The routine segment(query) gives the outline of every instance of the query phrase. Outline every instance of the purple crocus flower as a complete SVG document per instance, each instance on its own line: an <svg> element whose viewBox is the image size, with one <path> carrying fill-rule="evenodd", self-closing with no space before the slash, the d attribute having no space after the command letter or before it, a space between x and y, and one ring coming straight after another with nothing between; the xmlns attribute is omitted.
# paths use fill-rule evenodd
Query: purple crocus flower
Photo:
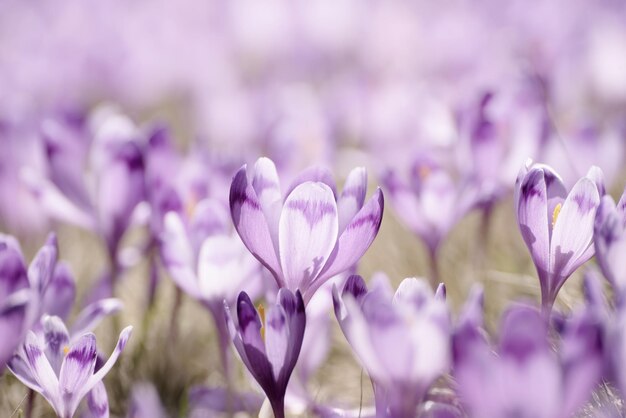
<svg viewBox="0 0 626 418"><path fill-rule="evenodd" d="M91 333L86 333L71 340L67 329L59 317L48 317L44 322L43 338L38 337L33 331L29 332L23 345L13 357L8 366L15 376L24 384L33 390L40 393L50 404L60 418L72 418L78 407L80 402L104 377L114 365L125 346L132 332L132 327L125 328L120 335L114 351L106 362L96 370L96 364L98 357L95 335ZM95 410L103 409L94 406L102 405L103 397L98 388L97 393L93 394L91 400Z"/></svg>
<svg viewBox="0 0 626 418"><path fill-rule="evenodd" d="M482 312L479 298L474 298L466 312L454 337L455 351L454 375L457 381L460 400L469 416L479 418L522 417L561 418L571 417L584 405L601 376L603 363L600 327L596 317L583 311L566 321L561 336L559 352L554 352L548 339L548 329L544 319L536 309L525 306L514 306L504 314L500 327L499 341L494 353L482 328Z"/></svg>
<svg viewBox="0 0 626 418"><path fill-rule="evenodd" d="M272 274L280 287L301 291L307 304L314 292L330 278L348 269L356 263L369 247L378 233L383 213L383 194L379 188L366 203L367 174L364 168L355 168L348 176L343 192L337 197L335 185L329 172L316 168L303 172L288 189L283 198L274 162L266 158L259 158L250 174L245 166L238 171L233 180L230 191L230 208L235 227L248 249Z"/></svg>
<svg viewBox="0 0 626 418"><path fill-rule="evenodd" d="M596 167L591 168L587 176L580 179L568 194L557 173L547 166L538 164L531 165L530 161L522 170L516 183L515 198L515 208L519 227L523 238L530 252L538 274L541 288L542 307L546 315L550 313L558 292L569 276L580 266L592 257L594 253L593 241L594 223L597 208L604 190L601 171Z"/></svg>
<svg viewBox="0 0 626 418"><path fill-rule="evenodd" d="M418 406L423 400L431 384L448 369L450 360L449 343L450 321L444 298L445 291L442 286L435 296L427 281L412 278L403 280L395 294L391 294L385 285L378 285L369 292L362 277L353 274L347 282L340 297L335 287L334 296L335 313L348 342L371 378L373 384L376 403L377 417L415 417Z"/></svg>
<svg viewBox="0 0 626 418"><path fill-rule="evenodd" d="M411 169L408 182L404 181L394 169L386 172L383 181L390 196L391 203L402 222L423 241L429 252L431 264L431 283L435 286L439 283L437 259L439 248L442 242L456 224L473 208L481 201L481 193L476 184L467 181L457 182L453 177L450 171L445 167L431 154L424 154L415 159Z"/></svg>
<svg viewBox="0 0 626 418"><path fill-rule="evenodd" d="M284 397L291 374L296 364L301 348L306 325L305 309L303 299L299 289L295 294L284 288L279 290L276 305L270 308L266 320L263 307L257 311L248 295L244 292L240 293L237 303L237 325L233 320L230 311L226 306L226 314L233 342L243 362L265 393L272 407L276 418L285 418Z"/></svg>
<svg viewBox="0 0 626 418"><path fill-rule="evenodd" d="M88 229L97 233L104 239L111 257L115 260L120 240L131 222L133 212L144 197L144 160L143 151L138 140L140 134L132 122L120 114L112 113L101 115L95 113L90 127L79 124L69 125L63 121L49 120L44 124L42 139L48 164L48 176L44 178L27 171L24 178L44 209L52 218ZM85 165L91 168L88 176L85 172Z"/></svg>
<svg viewBox="0 0 626 418"><path fill-rule="evenodd" d="M619 297L626 289L626 193L624 193L617 205L610 195L603 196L597 210L594 227L594 238L596 259L604 275L615 288Z"/></svg>

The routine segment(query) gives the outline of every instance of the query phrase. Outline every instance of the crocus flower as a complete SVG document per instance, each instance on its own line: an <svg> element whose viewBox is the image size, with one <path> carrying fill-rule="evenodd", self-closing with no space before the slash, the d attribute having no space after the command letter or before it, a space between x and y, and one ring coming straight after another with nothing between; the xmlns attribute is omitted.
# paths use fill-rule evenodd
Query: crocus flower
<svg viewBox="0 0 626 418"><path fill-rule="evenodd" d="M504 315L500 327L499 341L494 353L482 328L482 313L479 300L475 299L472 303L474 308L466 309L455 337L455 359L454 374L457 381L460 400L469 416L479 418L497 418L510 416L552 418L565 418L573 416L584 405L601 376L603 364L601 330L595 317L584 312L578 314L566 321L558 353L554 352L548 339L548 330L545 320L535 308L524 306L511 307Z"/></svg>
<svg viewBox="0 0 626 418"><path fill-rule="evenodd" d="M415 417L418 406L423 400L431 384L448 369L450 357L448 336L450 329L449 317L444 298L443 286L435 295L426 281L413 278L403 280L394 296L381 284L369 292L362 277L354 275L347 280L341 296L335 288L334 295L335 312L345 336L362 365L368 372L373 383L377 417Z"/></svg>
<svg viewBox="0 0 626 418"><path fill-rule="evenodd" d="M365 168L355 168L348 176L343 192L338 197L331 174L317 167L302 173L289 188L283 197L274 163L266 158L260 158L250 174L245 165L235 174L230 191L230 208L235 227L248 249L272 274L280 287L301 291L306 304L317 289L330 278L348 269L356 263L369 247L378 233L383 213L383 194L378 188L370 200L365 202L367 179Z"/></svg>
<svg viewBox="0 0 626 418"><path fill-rule="evenodd" d="M610 195L603 196L597 211L594 227L594 239L596 259L604 275L615 288L620 297L626 287L626 192L621 198L617 205Z"/></svg>
<svg viewBox="0 0 626 418"><path fill-rule="evenodd" d="M299 289L295 294L284 288L279 290L276 305L270 308L266 320L263 307L258 312L246 292L240 292L237 303L237 321L236 325L227 306L226 313L233 342L243 362L265 393L272 407L276 418L285 418L284 397L291 374L296 364L301 349L306 323L305 309L303 299Z"/></svg>
<svg viewBox="0 0 626 418"><path fill-rule="evenodd" d="M98 358L95 335L91 333L86 333L71 340L67 329L58 317L48 317L44 324L43 340L33 332L29 332L23 345L9 362L9 367L15 376L24 384L33 390L40 393L50 404L60 418L73 418L81 400L100 382L113 366L126 345L132 331L132 327L125 328L120 335L114 351L106 362L96 370L96 363ZM100 404L103 399L102 394L97 392L90 401Z"/></svg>
<svg viewBox="0 0 626 418"><path fill-rule="evenodd" d="M450 171L445 167L431 154L424 154L415 159L409 175L409 182L405 182L395 170L388 170L384 176L383 181L390 196L391 203L403 223L424 242L429 252L431 264L431 283L435 286L439 283L437 259L439 248L442 242L456 224L474 207L480 202L481 195L475 185L466 181L459 182L454 179Z"/></svg>
<svg viewBox="0 0 626 418"><path fill-rule="evenodd" d="M515 198L515 208L519 227L523 238L530 252L538 274L541 288L542 306L545 314L550 312L560 288L571 274L594 255L593 241L594 223L597 208L600 202L600 196L604 193L601 171L596 167L591 168L587 176L580 179L568 194L559 176L549 166L536 164L532 166L529 162L521 171L516 183Z"/></svg>
<svg viewBox="0 0 626 418"><path fill-rule="evenodd" d="M44 178L30 171L25 172L24 179L44 209L52 218L96 232L104 239L111 258L115 260L120 240L131 222L133 211L144 198L144 156L138 140L139 134L136 127L125 117L116 113L101 115L97 113L93 116L92 127L76 124L70 126L62 121L50 120L45 123L43 129L42 140L48 164L49 175ZM90 167L89 175L85 173L85 165Z"/></svg>

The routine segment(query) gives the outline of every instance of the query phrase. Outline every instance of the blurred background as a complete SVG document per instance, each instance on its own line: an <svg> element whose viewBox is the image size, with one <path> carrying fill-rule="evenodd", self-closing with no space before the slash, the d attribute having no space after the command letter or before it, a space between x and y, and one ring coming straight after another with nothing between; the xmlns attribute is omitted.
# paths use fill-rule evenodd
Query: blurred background
<svg viewBox="0 0 626 418"><path fill-rule="evenodd" d="M79 299L89 293L107 263L107 249L94 233L53 218L32 187L32 178L51 178L50 131L80 126L79 142L88 150L107 117L145 140L157 127L165 129L184 165L195 167L193 176L210 184L208 195L227 203L230 178L240 166L265 155L273 159L285 184L308 165L331 167L340 186L352 167L363 165L368 168L370 193L392 172L410 176L427 164L444 170L461 191L469 182L481 197L441 228L442 241L438 255L441 280L446 283L452 311L458 311L473 283L483 282L492 327L506 302L521 298L536 300L539 291L535 271L515 224L512 193L516 175L528 158L553 165L569 188L595 164L603 170L608 188L617 199L623 190L626 129L626 3L619 0L498 1L494 0L207 0L63 1L3 0L0 4L0 231L18 236L29 260L51 230L58 231L62 258L69 261L78 282ZM157 287L152 320L146 322L144 313L150 266L147 259L138 259L117 284L116 293L126 305L116 322L136 325L134 340L107 381L112 417L128 416L129 397L138 382L151 382L168 417L184 414L188 388L198 384L220 384L219 357L209 314L193 300L182 297L175 341L171 341L171 313L177 299L174 283L164 278ZM383 270L396 285L404 277L430 275L428 246L399 218L389 195L380 234L357 269L366 279ZM331 317L332 343L308 387L317 399L349 407L371 404L371 389ZM25 389L6 373L1 377L0 416L11 416L25 396ZM565 310L578 299L580 280L570 279L557 303ZM122 239L125 247L144 240L146 222L136 221ZM113 347L116 325L105 323L96 332L104 347ZM76 169L89 177L88 159L75 159ZM35 416L51 416L43 401L37 403ZM240 379L253 388L240 369Z"/></svg>

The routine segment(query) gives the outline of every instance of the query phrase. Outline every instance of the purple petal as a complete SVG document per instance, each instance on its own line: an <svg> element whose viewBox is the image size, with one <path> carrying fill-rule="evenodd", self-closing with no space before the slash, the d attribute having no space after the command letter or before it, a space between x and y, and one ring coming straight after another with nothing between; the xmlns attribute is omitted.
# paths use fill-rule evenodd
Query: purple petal
<svg viewBox="0 0 626 418"><path fill-rule="evenodd" d="M348 294L352 296L355 300L359 301L368 291L366 284L363 278L359 275L350 275L347 280L342 291L342 298Z"/></svg>
<svg viewBox="0 0 626 418"><path fill-rule="evenodd" d="M28 287L29 283L27 277L25 264L19 246L14 238L9 236L0 234L0 301L4 301L9 295L18 290Z"/></svg>
<svg viewBox="0 0 626 418"><path fill-rule="evenodd" d="M82 398L87 391L83 391L82 389L94 373L97 357L97 352L95 335L90 333L82 336L71 348L63 360L59 377L60 390L63 396L65 406L71 417L75 411Z"/></svg>
<svg viewBox="0 0 626 418"><path fill-rule="evenodd" d="M377 189L373 196L357 214L346 228L337 241L337 245L330 258L316 282L312 291L306 292L305 299L310 299L311 293L327 279L336 275L348 269L355 264L363 255L367 250L377 235L382 221L384 206L384 198L381 190Z"/></svg>
<svg viewBox="0 0 626 418"><path fill-rule="evenodd" d="M587 173L586 178L590 179L596 186L600 197L604 196L606 194L605 179L604 174L600 168L596 166L592 166Z"/></svg>
<svg viewBox="0 0 626 418"><path fill-rule="evenodd" d="M339 233L341 234L350 222L362 207L364 203L367 190L367 172L364 167L359 167L353 169L349 174L344 185L342 192L337 202L339 221Z"/></svg>
<svg viewBox="0 0 626 418"><path fill-rule="evenodd" d="M282 199L279 178L274 164L269 158L259 158L254 166L253 173L252 186L255 192L262 210L266 218L270 233L271 238L277 252L279 222L282 205Z"/></svg>
<svg viewBox="0 0 626 418"><path fill-rule="evenodd" d="M0 341L0 371L4 366L11 357L17 347L22 341L26 325L26 318L29 300L30 300L30 290L24 289L14 293L3 301L3 305L0 309L0 333L3 337Z"/></svg>
<svg viewBox="0 0 626 418"><path fill-rule="evenodd" d="M42 312L49 315L56 316L66 319L70 313L75 300L76 292L75 280L71 272L68 263L60 262L56 264L52 279L50 283L47 287L42 300Z"/></svg>
<svg viewBox="0 0 626 418"><path fill-rule="evenodd" d="M58 414L62 413L59 409L60 396L59 387L59 381L53 369L40 346L34 333L30 332L28 333L24 347L25 359L30 369L31 375L41 391L41 393L55 409ZM21 381L28 385L29 381L26 379ZM17 375L18 379L21 376Z"/></svg>
<svg viewBox="0 0 626 418"><path fill-rule="evenodd" d="M594 183L587 178L583 178L575 185L562 206L554 227L550 250L550 271L562 277L568 277L577 268L591 257L592 253L586 253L593 243L593 231L596 210L600 202L598 191ZM559 286L553 282L552 286Z"/></svg>
<svg viewBox="0 0 626 418"><path fill-rule="evenodd" d="M107 361L89 379L81 389L81 393L76 396L79 400L87 394L98 382L102 381L104 377L112 368L123 351L132 333L133 326L127 326L120 334L115 349Z"/></svg>
<svg viewBox="0 0 626 418"><path fill-rule="evenodd" d="M238 326L240 331L243 344L247 346L252 346L262 353L265 353L265 345L261 337L261 329L263 325L253 304L246 292L240 292L237 303L237 308Z"/></svg>
<svg viewBox="0 0 626 418"><path fill-rule="evenodd" d="M161 257L165 267L177 285L187 293L194 295L198 293L197 279L195 272L195 260L196 256L185 227L181 218L176 212L169 212L165 218L163 234L161 238Z"/></svg>
<svg viewBox="0 0 626 418"><path fill-rule="evenodd" d="M267 317L265 332L265 347L268 360L271 365L274 378L277 381L285 364L289 340L289 332L286 315L284 309L279 305L275 305L270 311Z"/></svg>
<svg viewBox="0 0 626 418"><path fill-rule="evenodd" d="M279 274L281 271L280 266L270 232L268 224L255 191L248 180L245 165L237 173L233 179L230 190L230 206L232 218L236 229L245 245L250 251L274 276L280 285L284 284L283 279Z"/></svg>
<svg viewBox="0 0 626 418"><path fill-rule="evenodd" d="M333 196L336 200L336 185L332 173L327 168L316 166L315 167L311 167L301 172L291 184L284 196L288 198L293 191L300 185L306 182L323 183L327 185L333 193Z"/></svg>
<svg viewBox="0 0 626 418"><path fill-rule="evenodd" d="M45 354L49 361L56 375L60 374L61 367L66 354L65 351L68 347L70 343L68 331L61 319L53 316L48 316L43 319L43 326L45 345Z"/></svg>
<svg viewBox="0 0 626 418"><path fill-rule="evenodd" d="M594 225L594 239L596 259L605 277L610 281L612 285L623 289L626 284L626 259L624 256L626 249L626 230L623 225L622 214L618 212L617 208L613 200L610 196L604 196L597 210Z"/></svg>
<svg viewBox="0 0 626 418"><path fill-rule="evenodd" d="M401 282L393 298L393 303L397 305L409 304L420 311L434 296L430 285L424 280L419 280L415 278L407 278Z"/></svg>
<svg viewBox="0 0 626 418"><path fill-rule="evenodd" d="M36 254L28 269L28 277L32 287L42 294L52 279L57 259L58 249L56 238L54 234L50 234L46 243Z"/></svg>
<svg viewBox="0 0 626 418"><path fill-rule="evenodd" d="M195 417L200 418L204 416L208 413L223 412L246 412L252 414L258 412L261 407L264 399L256 393L227 393L226 388L212 388L201 386L197 386L190 389L189 400L191 414L190 417ZM135 418L152 418L153 414L149 416L138 416ZM231 395L231 404L228 403L228 396Z"/></svg>
<svg viewBox="0 0 626 418"><path fill-rule="evenodd" d="M326 184L306 182L296 187L286 200L281 215L279 225L279 245L281 265L287 288L294 290L299 288L304 289L315 279L324 266L334 247L337 239L338 227L337 206L332 192Z"/></svg>
<svg viewBox="0 0 626 418"><path fill-rule="evenodd" d="M94 387L87 395L87 408L90 418L109 418L109 403L107 394L105 386L102 382L98 382Z"/></svg>
<svg viewBox="0 0 626 418"><path fill-rule="evenodd" d="M542 317L538 311L530 307L520 306L516 306L507 311L503 316L501 324L499 328L501 333L499 342L501 355L510 356L520 362L524 361L538 352L546 352L550 349L547 337L547 329Z"/></svg>
<svg viewBox="0 0 626 418"><path fill-rule="evenodd" d="M530 170L522 182L520 188L517 210L519 227L523 238L531 253L531 255L536 267L540 273L540 281L548 270L549 266L549 253L550 249L549 228L547 218L548 208L546 182L543 170L535 168ZM546 285L541 280L542 286Z"/></svg>
<svg viewBox="0 0 626 418"><path fill-rule="evenodd" d="M131 397L132 398L128 418L166 418L167 415L163 407L156 388L150 383L140 383L133 386Z"/></svg>
<svg viewBox="0 0 626 418"><path fill-rule="evenodd" d="M104 318L121 310L123 305L119 299L111 298L106 299L102 299L87 306L81 311L70 328L70 335L81 335L87 332L91 332Z"/></svg>

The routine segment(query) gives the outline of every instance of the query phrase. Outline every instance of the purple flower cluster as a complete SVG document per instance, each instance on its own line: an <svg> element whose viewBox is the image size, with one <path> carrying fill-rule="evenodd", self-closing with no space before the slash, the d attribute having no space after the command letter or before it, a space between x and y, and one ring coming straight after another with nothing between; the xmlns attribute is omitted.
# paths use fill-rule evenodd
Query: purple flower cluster
<svg viewBox="0 0 626 418"><path fill-rule="evenodd" d="M0 416L77 418L264 417L318 416L324 418L615 418L626 415L626 189L623 194L626 148L626 2L617 0L494 1L278 0L124 0L44 2L2 0L0 12Z"/></svg>

